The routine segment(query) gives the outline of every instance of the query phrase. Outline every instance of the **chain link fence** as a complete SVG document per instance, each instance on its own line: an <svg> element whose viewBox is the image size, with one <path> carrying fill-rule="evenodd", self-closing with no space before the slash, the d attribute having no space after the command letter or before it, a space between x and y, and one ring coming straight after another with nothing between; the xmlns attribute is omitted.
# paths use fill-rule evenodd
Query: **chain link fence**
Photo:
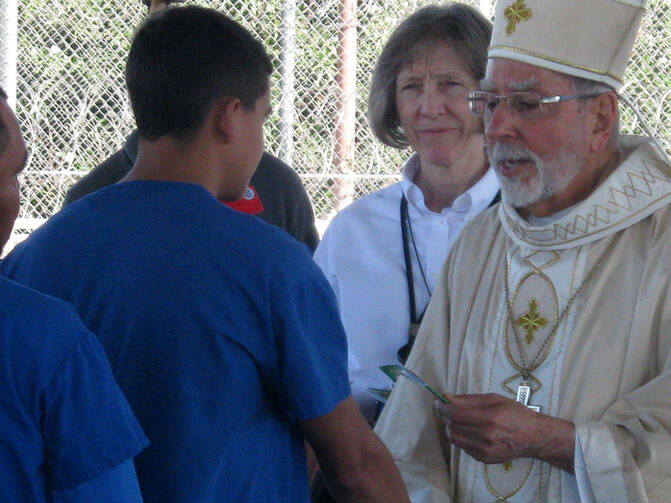
<svg viewBox="0 0 671 503"><path fill-rule="evenodd" d="M430 1L412 0L203 0L185 2L220 9L247 27L262 40L277 63L271 86L275 112L266 127L266 148L292 165L302 178L310 196L318 219L323 223L339 209L353 199L400 179L400 167L410 153L383 146L371 134L366 118L367 92L376 59L393 28L407 15ZM0 38L0 61L11 61L12 42L16 43L16 110L31 153L22 181L22 209L14 234L25 235L60 208L69 186L120 147L134 126L123 81L124 63L135 27L145 18L146 7L137 0L0 0L0 19L11 20L11 9L15 9L17 41L11 40L11 26L3 28ZM671 152L671 0L650 0L626 79L625 94L634 99L650 127L667 150ZM623 108L622 132L642 134L641 126L630 111ZM493 12L493 0L468 1L490 18ZM12 76L6 69L0 77L12 90Z"/></svg>

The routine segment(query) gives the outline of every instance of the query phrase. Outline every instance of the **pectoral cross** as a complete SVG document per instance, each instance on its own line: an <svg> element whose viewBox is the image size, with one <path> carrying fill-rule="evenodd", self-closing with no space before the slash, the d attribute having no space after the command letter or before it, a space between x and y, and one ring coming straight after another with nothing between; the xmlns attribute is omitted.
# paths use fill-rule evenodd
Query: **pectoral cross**
<svg viewBox="0 0 671 503"><path fill-rule="evenodd" d="M522 404L528 408L536 412L540 412L540 406L536 406L528 404L530 398L531 390L530 386L526 385L527 384L523 384L518 387L516 401Z"/></svg>

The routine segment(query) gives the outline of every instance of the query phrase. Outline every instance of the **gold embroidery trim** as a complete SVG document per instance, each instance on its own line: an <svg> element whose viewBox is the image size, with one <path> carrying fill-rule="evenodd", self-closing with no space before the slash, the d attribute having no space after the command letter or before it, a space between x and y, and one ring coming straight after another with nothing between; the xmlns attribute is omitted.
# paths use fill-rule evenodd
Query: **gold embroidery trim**
<svg viewBox="0 0 671 503"><path fill-rule="evenodd" d="M623 83L622 79L606 71L593 68L588 66L575 64L568 61L539 53L516 47L503 45L494 45L489 47L489 52L499 49L514 52L531 56L581 70L587 71L612 78L618 82Z"/></svg>
<svg viewBox="0 0 671 503"><path fill-rule="evenodd" d="M598 233L607 231L613 228L626 223L630 220L635 219L639 214L644 212L664 199L671 199L671 193L668 193L628 216L608 226L601 228L589 233L582 231L584 234L571 239L564 239L567 234L576 232L575 228L571 231L565 228L555 225L553 237L544 241L552 241L560 238L562 245L571 243ZM533 246L544 247L553 247L561 243L554 242L548 243L541 241L537 238L532 237L504 212L504 214L513 232ZM566 231L563 238L559 233L557 227ZM577 216L576 219L585 217ZM594 212L600 207L598 206L594 210Z"/></svg>
<svg viewBox="0 0 671 503"><path fill-rule="evenodd" d="M552 266L560 260L560 256L558 252L554 251L546 252L535 251L523 259L527 265L530 270L540 273L547 268ZM551 259L540 265L536 265L532 260L540 253L551 253L552 257Z"/></svg>
<svg viewBox="0 0 671 503"><path fill-rule="evenodd" d="M547 414L551 414L554 409L554 400L555 384L557 381L559 369L559 363L561 359L563 363L563 357L555 359L555 362L550 389ZM574 259L573 268L569 285L569 296L578 283L577 273L578 275L578 265L581 259L581 255L585 249L583 246L578 251ZM563 353L566 347L566 339L570 332L566 330L566 326L565 326L559 342L559 351ZM583 271L587 268L587 255L584 260ZM567 325L570 319L567 317L563 324ZM575 323L575 318L576 314L574 313L574 318L572 322L572 327Z"/></svg>
<svg viewBox="0 0 671 503"><path fill-rule="evenodd" d="M500 493L493 487L489 478L488 469L488 465L483 463L482 462L483 470L483 477L487 488L490 493L497 498L497 501L507 501L507 499L514 495L524 486L530 475L533 470L535 463L535 458L528 458L532 460L531 461L529 468L523 479L518 486L514 487L509 493L505 494Z"/></svg>
<svg viewBox="0 0 671 503"><path fill-rule="evenodd" d="M668 166L660 162L640 160L644 167L637 172L628 170L626 176L629 183L623 182L617 186L609 186L610 199L601 204L597 204L585 215L576 215L571 223L563 225L555 224L552 229L543 229L541 233L553 233L549 238L541 239L533 236L540 233L533 231L526 231L504 211L502 211L509 226L514 233L534 246L549 247L558 245L554 241L558 239L567 244L626 223L651 207L671 197L671 192L666 192L648 204L616 222L611 224L611 215L617 215L621 210L632 211L631 200L635 199L638 194L653 196L652 186L659 182L669 182L671 177ZM596 226L599 222L610 225L588 233L590 227ZM623 195L627 201L626 205L617 201L616 195ZM652 173L650 165L651 163L663 173L658 174ZM582 233L583 234L571 239L566 239L567 235ZM640 185L636 181L641 181L646 186Z"/></svg>
<svg viewBox="0 0 671 503"><path fill-rule="evenodd" d="M517 284L510 304L515 305L521 286L531 277L536 275L546 281L554 298L553 315L553 331L549 334L547 342L547 348L543 349L541 353L535 355L533 359L529 364L528 372L532 372L541 366L549 355L554 344L556 328L559 319L558 296L553 283L549 277L538 267L529 261L530 256L523 259L533 269L523 274ZM522 372L526 369L514 360L510 347L509 326L512 328L514 320L510 319L510 314L508 311L505 316L504 335L504 347L507 359L517 371ZM524 359L523 347L517 347ZM553 252L555 256L559 254ZM546 267L543 264L542 268Z"/></svg>
<svg viewBox="0 0 671 503"><path fill-rule="evenodd" d="M487 389L491 391L492 387L494 368L498 351L498 337L493 337L494 345L494 349L492 353L488 376ZM476 482L477 482L478 467L481 463L473 458L472 461L472 477L469 503L475 503L474 499ZM497 334L501 332L507 324L508 320L505 311L505 306L502 305L501 309L505 312L498 315L498 328L491 333ZM511 252L511 259L514 258L519 249L517 248ZM504 239L508 239L506 236Z"/></svg>

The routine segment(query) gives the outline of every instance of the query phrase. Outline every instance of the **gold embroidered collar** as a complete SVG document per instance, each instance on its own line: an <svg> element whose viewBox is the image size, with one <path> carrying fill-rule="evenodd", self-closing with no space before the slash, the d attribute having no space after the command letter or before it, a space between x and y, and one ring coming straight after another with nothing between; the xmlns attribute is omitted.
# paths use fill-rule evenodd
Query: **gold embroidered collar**
<svg viewBox="0 0 671 503"><path fill-rule="evenodd" d="M544 250L563 249L586 244L607 236L625 228L645 218L658 209L671 202L671 168L649 140L645 138L622 136L621 143L625 152L631 152L626 158L590 196L576 205L571 211L558 220L544 226L533 226L520 217L516 210L505 203L501 203L498 214L506 233L520 246L531 249Z"/></svg>

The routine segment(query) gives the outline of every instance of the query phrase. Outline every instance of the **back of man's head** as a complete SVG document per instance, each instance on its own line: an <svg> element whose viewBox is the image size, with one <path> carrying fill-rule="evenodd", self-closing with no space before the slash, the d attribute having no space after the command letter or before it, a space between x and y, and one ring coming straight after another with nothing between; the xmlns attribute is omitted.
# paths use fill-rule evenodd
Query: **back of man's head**
<svg viewBox="0 0 671 503"><path fill-rule="evenodd" d="M171 8L150 17L140 26L133 40L126 68L126 81L139 135L149 141L167 135L184 142L190 141L202 125L208 112L217 100L228 97L240 99L245 110L252 110L258 98L267 92L272 65L264 48L245 28L216 10L192 6Z"/></svg>

